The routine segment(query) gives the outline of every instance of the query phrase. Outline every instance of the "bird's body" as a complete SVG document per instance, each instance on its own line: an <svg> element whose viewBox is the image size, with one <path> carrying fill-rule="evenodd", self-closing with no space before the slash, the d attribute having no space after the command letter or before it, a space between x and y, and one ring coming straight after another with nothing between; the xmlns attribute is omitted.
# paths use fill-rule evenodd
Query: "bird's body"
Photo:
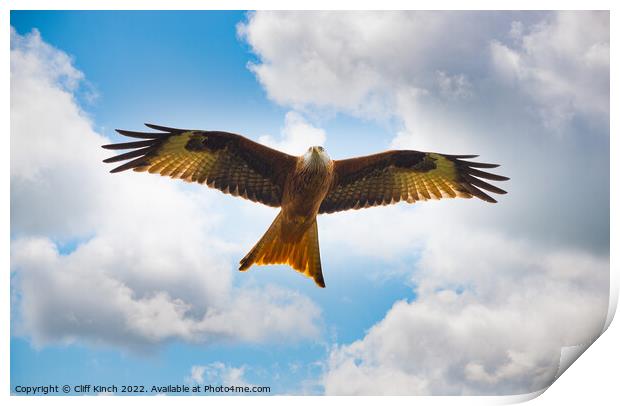
<svg viewBox="0 0 620 406"><path fill-rule="evenodd" d="M320 206L328 192L333 180L333 163L321 147L311 147L307 153L297 158L296 167L293 173L285 182L282 200L282 209L266 233L253 248L240 262L240 270L247 270L253 263L262 264L285 263L290 265L295 269L313 278L320 287L325 286L322 274L318 239L318 231L316 219Z"/></svg>
<svg viewBox="0 0 620 406"><path fill-rule="evenodd" d="M412 151L388 151L369 156L333 161L320 146L311 147L303 156L295 157L254 142L237 134L215 131L182 130L146 124L151 128L162 131L157 134L118 130L122 135L145 140L133 142L105 145L106 149L134 149L129 152L104 160L106 162L129 161L111 171L118 172L126 170L145 171L205 184L230 194L281 209L266 233L240 262L240 270L244 271L254 264L287 264L315 281L321 287L325 287L321 266L316 218L319 214L391 204L401 201L413 202L423 200L460 197L469 198L474 197L494 203L494 199L480 189L501 194L506 192L478 178L501 181L509 178L482 171L475 168L494 168L499 165L465 161L474 155L450 155Z"/></svg>
<svg viewBox="0 0 620 406"><path fill-rule="evenodd" d="M333 162L326 154L321 147L311 147L307 153L299 157L296 164L296 169L285 184L282 202L282 213L285 220L294 223L306 223L315 218L319 211L320 206L328 192L333 179Z"/></svg>

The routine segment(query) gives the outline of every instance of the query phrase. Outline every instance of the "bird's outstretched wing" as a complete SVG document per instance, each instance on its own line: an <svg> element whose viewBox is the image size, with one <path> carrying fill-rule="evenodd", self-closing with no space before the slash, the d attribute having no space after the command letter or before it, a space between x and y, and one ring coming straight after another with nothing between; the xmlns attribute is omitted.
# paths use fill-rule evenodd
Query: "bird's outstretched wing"
<svg viewBox="0 0 620 406"><path fill-rule="evenodd" d="M403 150L401 151L389 151L373 155L342 160L336 160L334 165L335 177L330 190L320 206L319 213L331 213L339 211L392 204L401 201L413 202L422 200L461 197L466 198L476 197L494 204L497 201L481 190L502 194L507 192L479 179L480 178L497 181L509 180L508 178L482 171L475 168L494 168L500 165L474 162L463 160L478 157L474 155L447 155Z"/></svg>
<svg viewBox="0 0 620 406"><path fill-rule="evenodd" d="M151 128L162 132L138 132L122 130L115 130L119 133L128 137L143 139L141 141L104 145L103 148L113 150L132 150L103 161L107 163L125 161L129 161L113 169L113 173L131 169L135 171L145 171L208 185L230 194L275 207L280 206L286 176L294 169L296 158L252 141L237 134L215 131L204 131L177 129L147 124Z"/></svg>

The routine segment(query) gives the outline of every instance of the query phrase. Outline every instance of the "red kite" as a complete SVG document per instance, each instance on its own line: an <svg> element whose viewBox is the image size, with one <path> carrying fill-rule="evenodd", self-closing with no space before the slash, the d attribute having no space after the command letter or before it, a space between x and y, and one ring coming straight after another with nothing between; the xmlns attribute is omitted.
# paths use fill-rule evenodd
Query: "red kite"
<svg viewBox="0 0 620 406"><path fill-rule="evenodd" d="M478 155L449 155L409 150L393 150L372 155L341 160L332 160L321 146L310 147L304 155L297 157L272 149L236 134L218 131L205 131L178 129L146 124L150 128L161 132L141 132L115 130L123 135L144 140L132 142L104 145L107 150L132 150L103 161L107 163L130 160L113 169L112 173L132 169L140 172L144 171L204 184L230 194L281 209L266 233L241 261L239 270L244 271L254 264L286 264L314 280L318 286L325 287L321 266L316 215L391 204L403 201L410 203L423 200L460 197L467 198L475 197L493 203L497 201L481 190L505 195L505 191L482 180L504 181L508 178L483 171L475 168L495 168L500 165L466 161Z"/></svg>

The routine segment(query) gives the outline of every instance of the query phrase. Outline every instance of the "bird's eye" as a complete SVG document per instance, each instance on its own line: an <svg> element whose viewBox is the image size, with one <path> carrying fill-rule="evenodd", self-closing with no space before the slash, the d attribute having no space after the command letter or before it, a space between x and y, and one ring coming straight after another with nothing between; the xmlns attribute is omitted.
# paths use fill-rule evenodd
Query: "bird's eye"
<svg viewBox="0 0 620 406"><path fill-rule="evenodd" d="M322 153L324 150L325 149L321 146L319 146L318 148Z"/></svg>

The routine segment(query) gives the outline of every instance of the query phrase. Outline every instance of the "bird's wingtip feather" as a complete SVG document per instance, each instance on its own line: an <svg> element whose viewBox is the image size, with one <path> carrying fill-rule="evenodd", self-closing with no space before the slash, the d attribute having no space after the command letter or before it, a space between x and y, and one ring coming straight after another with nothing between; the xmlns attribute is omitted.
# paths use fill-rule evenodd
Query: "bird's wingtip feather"
<svg viewBox="0 0 620 406"><path fill-rule="evenodd" d="M149 123L144 123L145 126L152 129L165 132L172 133L180 133L185 132L191 130L176 128L170 127Z"/></svg>

